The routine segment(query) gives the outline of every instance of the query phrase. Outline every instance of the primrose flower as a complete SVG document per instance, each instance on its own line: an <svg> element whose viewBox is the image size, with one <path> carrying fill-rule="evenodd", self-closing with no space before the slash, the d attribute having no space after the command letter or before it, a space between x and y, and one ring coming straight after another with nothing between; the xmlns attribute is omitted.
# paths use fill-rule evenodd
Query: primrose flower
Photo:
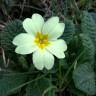
<svg viewBox="0 0 96 96"><path fill-rule="evenodd" d="M48 70L52 68L54 64L54 56L55 56L60 59L60 58L64 58L65 56L64 51L68 50L67 49L67 46L64 40L62 39L58 39L63 33L65 26L65 24L63 23L59 23L59 18L57 17L53 17L49 18L45 23L44 20L42 16L38 14L34 14L33 13L32 18L26 18L23 22L23 28L25 29L26 33L22 33L16 36L13 41L13 44L17 46L15 50L16 53L21 54L28 54L33 53L32 59L33 57L33 63L35 67L39 70L42 70L44 68L48 69Z"/></svg>

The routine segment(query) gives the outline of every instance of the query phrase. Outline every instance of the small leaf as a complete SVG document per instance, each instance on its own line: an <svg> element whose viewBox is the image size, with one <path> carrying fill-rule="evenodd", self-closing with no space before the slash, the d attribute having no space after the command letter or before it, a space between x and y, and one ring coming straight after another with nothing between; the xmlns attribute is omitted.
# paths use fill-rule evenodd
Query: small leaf
<svg viewBox="0 0 96 96"><path fill-rule="evenodd" d="M27 75L21 75L17 73L17 74L10 73L8 74L4 74L0 80L0 96L7 96L13 88L15 88L19 86L25 82L27 77Z"/></svg>
<svg viewBox="0 0 96 96"><path fill-rule="evenodd" d="M73 71L73 79L76 87L82 91L90 95L95 95L96 93L96 89L95 80L95 76L92 66L90 66L90 64L85 63L80 65Z"/></svg>
<svg viewBox="0 0 96 96"><path fill-rule="evenodd" d="M5 50L6 51L12 52L14 49L14 45L12 43L13 38L18 34L24 32L25 32L22 26L22 22L19 20L14 20L16 21L9 22L5 27L1 33L1 45Z"/></svg>
<svg viewBox="0 0 96 96"><path fill-rule="evenodd" d="M66 18L65 23L65 30L62 37L67 43L71 41L73 37L73 36L75 33L75 26L73 22L74 21L68 20Z"/></svg>

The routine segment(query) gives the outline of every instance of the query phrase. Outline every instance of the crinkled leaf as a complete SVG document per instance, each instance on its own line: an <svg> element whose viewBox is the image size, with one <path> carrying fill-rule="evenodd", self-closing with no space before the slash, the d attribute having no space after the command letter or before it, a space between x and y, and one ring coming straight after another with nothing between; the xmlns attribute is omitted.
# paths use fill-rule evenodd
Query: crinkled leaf
<svg viewBox="0 0 96 96"><path fill-rule="evenodd" d="M1 33L1 46L6 50L4 51L12 52L14 49L14 45L12 43L13 38L18 34L21 33L25 32L22 26L22 22L19 20L16 20L9 22L5 27Z"/></svg>
<svg viewBox="0 0 96 96"><path fill-rule="evenodd" d="M96 93L95 89L96 91L95 78L95 73L93 67L94 69L93 65L94 67L94 63L95 57L94 59L95 55L95 48L91 38L90 38L88 34L83 33L83 34L80 35L82 44L82 49L83 47L82 52L84 54L82 54L77 62L77 65L73 72L73 78L76 88L77 88L86 93L90 95L94 95Z"/></svg>
<svg viewBox="0 0 96 96"><path fill-rule="evenodd" d="M79 61L80 63L87 62L91 65L94 63L95 49L94 45L90 37L86 34L82 34L81 36L82 44L84 46L81 46L85 49L83 50L84 52L82 56Z"/></svg>
<svg viewBox="0 0 96 96"><path fill-rule="evenodd" d="M91 38L95 45L96 48L96 24L93 19L91 15L92 14L87 13L89 12L84 11L82 16L81 23L81 29L83 33L88 34Z"/></svg>
<svg viewBox="0 0 96 96"><path fill-rule="evenodd" d="M67 43L71 41L69 40L72 40L73 36L75 33L75 26L73 22L73 21L66 19L64 23L65 23L65 29L62 37Z"/></svg>
<svg viewBox="0 0 96 96"><path fill-rule="evenodd" d="M90 13L93 18L93 19L95 22L96 24L96 13L94 12L92 12Z"/></svg>
<svg viewBox="0 0 96 96"><path fill-rule="evenodd" d="M73 71L73 79L76 87L82 91L90 95L95 95L96 93L96 89L95 80L95 76L92 66L90 66L90 64L85 63L80 65Z"/></svg>

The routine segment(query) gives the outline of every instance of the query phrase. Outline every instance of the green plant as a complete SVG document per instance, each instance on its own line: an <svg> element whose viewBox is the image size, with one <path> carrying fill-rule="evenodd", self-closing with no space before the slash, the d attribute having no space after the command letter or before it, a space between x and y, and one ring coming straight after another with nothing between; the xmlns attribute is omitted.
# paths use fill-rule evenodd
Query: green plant
<svg viewBox="0 0 96 96"><path fill-rule="evenodd" d="M68 2L68 0L60 0L60 2L58 3L59 0L53 0L51 1L50 9L52 13L52 15L59 15L61 17L61 19L65 23L65 31L64 31L64 34L60 38L64 39L67 43L68 48L66 52L66 58L60 60L56 58L54 68L52 70L48 71L45 69L41 71L39 71L34 68L33 64L32 64L32 60L30 55L23 56L23 55L18 55L14 52L14 45L12 44L12 41L15 36L20 33L25 32L22 25L22 20L14 20L6 24L5 28L1 31L1 46L3 48L3 51L5 53L5 55L2 53L3 54L3 58L1 56L2 62L0 62L1 63L0 66L2 66L1 71L0 71L0 96L64 96L63 94L65 94L66 95L68 93L70 96L94 96L96 95L96 24L95 21L89 11L89 3L92 4L92 2L94 2L94 0L92 0L92 2L91 3L89 2L90 0L81 0L77 2L75 0L69 0L70 2ZM57 8L60 8L61 4L62 4L62 9L59 9L57 10ZM94 8L93 5L90 5L91 7L90 8ZM7 64L9 65L6 67L4 64L6 65ZM9 58L9 62L7 62ZM6 60L6 62L3 63ZM55 5L57 5L56 7ZM84 9L84 11L82 9ZM60 11L59 13L58 11ZM62 16L64 17L62 18ZM88 2L85 2L88 1ZM46 14L46 12L45 13Z"/></svg>

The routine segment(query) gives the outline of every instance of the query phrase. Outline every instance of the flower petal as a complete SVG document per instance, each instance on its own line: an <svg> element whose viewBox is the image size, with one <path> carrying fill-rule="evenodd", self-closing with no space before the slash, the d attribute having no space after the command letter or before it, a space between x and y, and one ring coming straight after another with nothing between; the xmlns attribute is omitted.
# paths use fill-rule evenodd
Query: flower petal
<svg viewBox="0 0 96 96"><path fill-rule="evenodd" d="M34 38L34 36L33 38L30 34L24 33L22 33L18 35L13 39L12 43L15 45L20 45L27 44L31 44Z"/></svg>
<svg viewBox="0 0 96 96"><path fill-rule="evenodd" d="M49 38L49 40L55 40L60 37L63 33L65 28L65 24L63 23L59 23L52 29L50 34L48 34Z"/></svg>
<svg viewBox="0 0 96 96"><path fill-rule="evenodd" d="M23 44L25 45L17 46L17 49L16 47L15 52L19 54L24 54L22 55L26 54L29 54L37 50L37 46L34 45L34 46L31 44Z"/></svg>
<svg viewBox="0 0 96 96"><path fill-rule="evenodd" d="M59 18L57 17L53 17L49 19L44 25L42 31L43 33L48 34L49 39L51 40L55 40L62 35L64 31L65 25L64 23L59 23Z"/></svg>
<svg viewBox="0 0 96 96"><path fill-rule="evenodd" d="M33 63L35 67L39 70L42 70L44 67L45 65L45 68L49 70L50 69L53 67L54 63L54 56L45 50L39 50L33 53Z"/></svg>
<svg viewBox="0 0 96 96"><path fill-rule="evenodd" d="M44 20L42 16L38 14L34 14L33 13L32 18L33 19L27 18L23 21L23 26L26 32L29 32L27 33L31 34L35 35L36 32L41 32L42 27L44 23Z"/></svg>
<svg viewBox="0 0 96 96"><path fill-rule="evenodd" d="M44 24L42 31L42 33L47 34L51 33L52 29L58 24L59 20L59 18L57 17L52 17L48 19Z"/></svg>
<svg viewBox="0 0 96 96"><path fill-rule="evenodd" d="M46 48L46 49L58 58L64 58L65 56L64 51L68 50L67 49L67 46L64 40L60 39L52 42L50 42L50 43Z"/></svg>

